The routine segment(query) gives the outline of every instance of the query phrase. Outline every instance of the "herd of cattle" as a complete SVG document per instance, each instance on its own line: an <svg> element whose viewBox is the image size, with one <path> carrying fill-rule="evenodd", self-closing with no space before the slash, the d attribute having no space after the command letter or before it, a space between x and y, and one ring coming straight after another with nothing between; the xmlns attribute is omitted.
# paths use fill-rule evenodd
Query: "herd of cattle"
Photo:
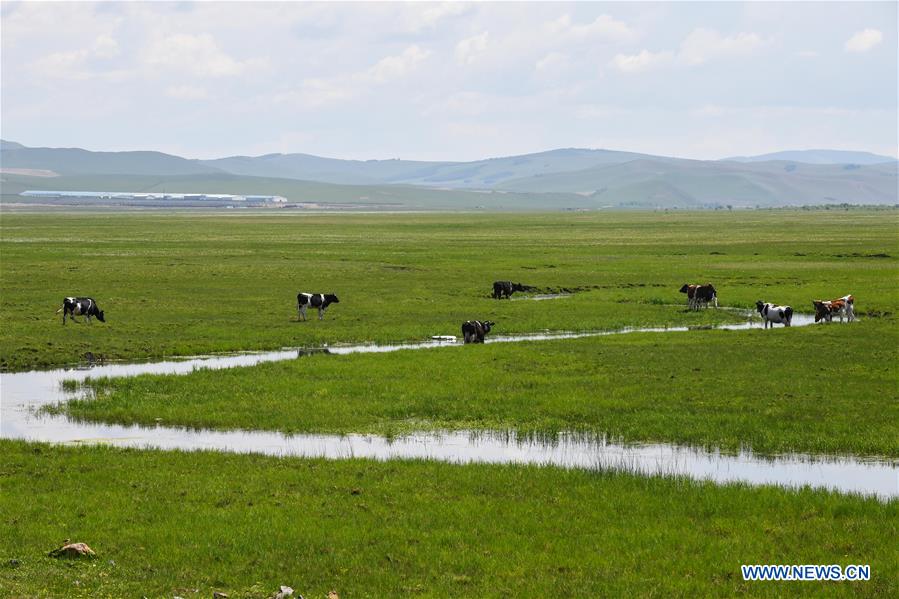
<svg viewBox="0 0 899 599"><path fill-rule="evenodd" d="M831 322L834 316L838 316L842 324L844 316L850 322L855 320L854 298L851 294L832 300L813 300L816 323L822 321ZM61 308L56 313L63 312L62 324L65 325L67 317L76 322L75 316L84 316L89 324L93 316L105 323L104 313L93 298L85 297L65 297ZM717 290L710 282L705 284L684 284L679 291L687 295L687 309L698 310L711 304L718 308ZM331 294L301 292L297 296L298 319L306 320L307 308L317 308L319 320L323 320L325 311L330 305L339 303L338 296ZM757 301L756 308L763 320L765 328L773 327L775 323L790 327L794 310L790 307ZM465 344L483 342L496 322L472 320L462 324L462 337ZM493 285L492 298L497 299L511 299L512 293L533 290L533 287L509 281L495 281Z"/></svg>
<svg viewBox="0 0 899 599"><path fill-rule="evenodd" d="M813 300L813 305L815 309L815 322L825 321L830 323L834 316L838 316L842 323L845 316L849 322L855 320L854 307L854 296L847 295L833 300ZM679 291L687 295L688 308L696 310L711 303L718 307L717 291L711 283L701 285L684 284ZM756 308L763 320L765 328L772 327L776 324L782 324L787 327L791 325L793 310L792 306L781 306L760 301L756 301Z"/></svg>

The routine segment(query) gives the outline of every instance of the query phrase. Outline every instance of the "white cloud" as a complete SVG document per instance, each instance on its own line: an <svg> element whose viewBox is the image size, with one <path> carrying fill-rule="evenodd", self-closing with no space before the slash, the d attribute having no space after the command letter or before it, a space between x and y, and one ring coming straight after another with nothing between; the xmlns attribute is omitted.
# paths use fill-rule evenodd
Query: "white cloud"
<svg viewBox="0 0 899 599"><path fill-rule="evenodd" d="M367 74L369 78L377 83L384 83L388 81L403 77L417 68L429 57L430 51L421 49L418 45L413 45L406 48L400 55L392 56L387 56L368 69Z"/></svg>
<svg viewBox="0 0 899 599"><path fill-rule="evenodd" d="M564 14L550 24L550 30L563 36L572 38L576 40L597 39L618 42L631 41L637 37L636 32L625 23L605 14L598 16L594 21L584 24L573 24L570 15Z"/></svg>
<svg viewBox="0 0 899 599"><path fill-rule="evenodd" d="M669 6L580 3L569 8L553 3L212 3L2 3L2 123L5 134L34 145L95 144L96 149L132 148L173 149L179 144L188 155L300 150L343 157L423 156L450 158L519 153L528 149L602 144L674 154L697 151L687 139L715 138L734 124L744 128L763 115L726 108L780 103L798 107L788 114L772 113L762 132L764 143L732 136L708 152L743 153L742 145L803 146L854 142L871 149L895 145L896 86L895 9L884 3L854 3L850 12L840 3L785 3L709 11L700 4ZM882 31L882 40L865 54L844 54L844 41L868 27ZM498 127L496 139L456 137L447 132L447 123L479 130L486 124ZM839 117L810 109L816 105L848 110L875 106L884 112ZM293 126L315 137L279 140L277 135ZM658 98L689 80L660 110ZM185 133L176 140L164 131L174 121ZM835 85L810 89L807 81L824 78ZM866 60L823 60L833 52ZM390 136L379 135L384 121L396 124ZM223 141L216 133L226 129L235 133ZM369 119L367 108L377 110L381 118ZM105 85L119 76L127 85ZM161 95L166 111L153 108Z"/></svg>
<svg viewBox="0 0 899 599"><path fill-rule="evenodd" d="M370 84L382 84L402 78L413 72L430 56L431 52L416 45L408 46L400 55L386 56L366 70L327 78L305 78L298 88L274 94L273 99L275 103L291 105L299 108L312 109L331 105L361 96Z"/></svg>
<svg viewBox="0 0 899 599"><path fill-rule="evenodd" d="M190 100L197 100L206 99L208 96L207 90L202 87L190 85L181 85L179 86L171 86L166 89L165 94L166 96L177 99Z"/></svg>
<svg viewBox="0 0 899 599"><path fill-rule="evenodd" d="M114 31L122 20L120 15L110 12L104 12L88 9L86 3L62 2L53 4L38 2L2 2L3 46L34 43L45 48L56 41L70 42Z"/></svg>
<svg viewBox="0 0 899 599"><path fill-rule="evenodd" d="M119 46L116 40L109 36L104 34L97 37L92 46L91 53L98 58L111 58L117 56L119 53Z"/></svg>
<svg viewBox="0 0 899 599"><path fill-rule="evenodd" d="M222 51L211 34L204 33L200 34L176 34L157 40L150 45L145 54L145 60L148 65L167 69L187 71L194 75L204 77L223 77L240 75L252 68L263 66L264 62L257 59L238 61Z"/></svg>
<svg viewBox="0 0 899 599"><path fill-rule="evenodd" d="M678 55L678 60L688 65L699 65L714 59L729 56L743 56L751 54L768 44L769 40L764 39L756 33L738 33L732 36L724 37L717 31L712 29L696 28L682 41Z"/></svg>
<svg viewBox="0 0 899 599"><path fill-rule="evenodd" d="M622 107L600 104L583 104L576 107L574 113L579 119L600 119L617 118L632 114L631 110Z"/></svg>
<svg viewBox="0 0 899 599"><path fill-rule="evenodd" d="M480 34L462 40L456 45L455 52L456 59L459 64L466 65L474 64L483 55L487 48L489 41L489 32L485 31Z"/></svg>
<svg viewBox="0 0 899 599"><path fill-rule="evenodd" d="M326 79L310 78L303 80L300 88L275 94L273 97L274 103L290 105L306 109L317 108L349 99L353 96L353 91L342 82Z"/></svg>
<svg viewBox="0 0 899 599"><path fill-rule="evenodd" d="M466 13L470 11L472 5L461 2L421 2L408 5L410 12L408 18L408 27L410 31L417 32L423 29L432 28L440 21L447 17L458 16Z"/></svg>
<svg viewBox="0 0 899 599"><path fill-rule="evenodd" d="M41 58L34 62L34 67L43 74L53 77L64 77L69 76L82 66L88 54L87 49L67 52L57 52Z"/></svg>
<svg viewBox="0 0 899 599"><path fill-rule="evenodd" d="M79 50L56 52L38 59L31 64L37 73L50 79L58 79L81 80L95 78L120 78L125 74L120 71L95 71L88 68L89 61L109 59L118 55L119 51L118 43L108 35L100 35L94 41L89 48Z"/></svg>
<svg viewBox="0 0 899 599"><path fill-rule="evenodd" d="M557 71L565 68L569 63L568 57L564 54L557 52L551 52L535 63L535 69L539 72L546 72Z"/></svg>
<svg viewBox="0 0 899 599"><path fill-rule="evenodd" d="M771 42L755 33L740 32L732 36L722 36L717 30L698 28L692 31L681 43L677 53L670 51L653 52L645 48L637 54L617 54L609 64L623 72L635 73L666 66L697 66L713 60L735 56L748 56L767 46Z"/></svg>
<svg viewBox="0 0 899 599"><path fill-rule="evenodd" d="M428 117L437 117L442 119L448 117L475 117L486 113L494 107L494 99L488 95L480 92L460 91L451 94L445 98L441 98L433 104L426 107L421 113Z"/></svg>
<svg viewBox="0 0 899 599"><path fill-rule="evenodd" d="M694 117L698 117L702 118L707 117L719 117L727 115L731 110L722 106L712 104L708 104L691 110L690 115Z"/></svg>
<svg viewBox="0 0 899 599"><path fill-rule="evenodd" d="M855 53L863 53L868 51L882 42L883 36L882 32L876 29L868 28L857 32L845 42L844 47L845 51Z"/></svg>
<svg viewBox="0 0 899 599"><path fill-rule="evenodd" d="M669 51L665 51L654 53L645 49L637 54L632 55L618 54L611 60L611 65L615 67L620 71L629 73L646 71L655 68L673 64L675 58L673 53Z"/></svg>

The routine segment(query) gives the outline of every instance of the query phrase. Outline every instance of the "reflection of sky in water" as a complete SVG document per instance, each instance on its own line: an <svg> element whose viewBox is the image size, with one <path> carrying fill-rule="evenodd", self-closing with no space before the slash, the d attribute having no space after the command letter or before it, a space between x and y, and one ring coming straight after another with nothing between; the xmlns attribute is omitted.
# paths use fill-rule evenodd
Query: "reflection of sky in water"
<svg viewBox="0 0 899 599"><path fill-rule="evenodd" d="M229 368L297 358L304 351L294 349L149 363L103 365L88 369L66 369L0 374L0 437L49 442L104 442L118 446L192 450L200 449L287 456L340 458L361 457L380 459L425 458L458 463L520 463L591 469L615 469L650 474L671 474L722 482L743 482L751 484L775 484L792 487L809 486L873 495L883 498L899 497L899 469L895 462L850 458L792 455L765 458L744 451L734 456L668 444L620 445L590 436L565 434L546 439L518 436L513 433L457 431L414 434L391 439L370 435L283 434L275 432L190 430L179 427L141 427L74 422L63 416L38 413L36 408L70 399L73 395L62 390L62 380L82 381L87 378L134 376L141 374L187 374L198 368ZM338 346L328 348L332 355L460 345L452 342L435 340L417 344ZM583 333L551 333L523 336L494 336L487 341L494 343L607 335L620 332L591 332ZM794 315L794 326L802 326L814 320L809 315ZM720 326L716 328L739 329L761 326L758 322ZM684 331L685 327L633 329L627 331Z"/></svg>

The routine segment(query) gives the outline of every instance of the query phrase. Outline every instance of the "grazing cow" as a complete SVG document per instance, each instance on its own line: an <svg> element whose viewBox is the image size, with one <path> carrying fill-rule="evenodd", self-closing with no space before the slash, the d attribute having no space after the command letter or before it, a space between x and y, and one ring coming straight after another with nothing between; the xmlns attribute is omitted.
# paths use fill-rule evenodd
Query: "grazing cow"
<svg viewBox="0 0 899 599"><path fill-rule="evenodd" d="M791 321L793 313L793 309L789 306L779 306L774 304L757 301L756 305L757 309L763 320L765 330L769 327L773 328L775 323L782 323L786 327L791 326Z"/></svg>
<svg viewBox="0 0 899 599"><path fill-rule="evenodd" d="M101 322L105 322L104 312L98 308L97 303L92 298L84 297L66 297L63 301L63 306L55 313L63 312L63 317L62 324L65 325L67 316L73 321L77 323L75 316L80 315L84 315L89 325L91 322L91 318L95 317Z"/></svg>
<svg viewBox="0 0 899 599"><path fill-rule="evenodd" d="M467 321L461 327L464 344L475 343L484 343L485 336L489 333L495 322L487 321Z"/></svg>
<svg viewBox="0 0 899 599"><path fill-rule="evenodd" d="M517 291L525 292L528 288L520 283L514 283L510 281L497 281L493 283L493 293L492 297L495 299L510 299L512 294Z"/></svg>
<svg viewBox="0 0 899 599"><path fill-rule="evenodd" d="M814 300L813 304L815 308L815 323L824 320L831 322L834 314L838 315L842 324L845 315L849 323L855 320L854 309L854 298L851 294L840 298L828 301L820 300Z"/></svg>
<svg viewBox="0 0 899 599"><path fill-rule="evenodd" d="M333 294L314 294L302 292L297 295L297 304L299 316L305 321L306 319L306 311L308 307L317 308L319 320L323 320L324 310L331 304L339 303L337 296Z"/></svg>
<svg viewBox="0 0 899 599"><path fill-rule="evenodd" d="M711 301L717 309L718 307L718 302L716 288L710 283L703 285L698 285L684 284L679 291L686 294L688 299L688 309L697 310L704 305L706 308Z"/></svg>

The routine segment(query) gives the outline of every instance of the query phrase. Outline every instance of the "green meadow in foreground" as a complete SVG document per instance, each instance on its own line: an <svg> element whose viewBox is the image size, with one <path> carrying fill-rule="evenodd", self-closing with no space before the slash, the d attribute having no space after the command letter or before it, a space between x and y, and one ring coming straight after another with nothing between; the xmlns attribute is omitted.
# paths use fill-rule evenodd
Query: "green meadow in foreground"
<svg viewBox="0 0 899 599"><path fill-rule="evenodd" d="M899 456L899 396L899 329L893 319L868 319L852 324L769 330L644 333L566 340L495 344L342 356L315 354L289 361L221 371L200 371L187 375L153 376L92 381L97 398L70 402L61 408L74 418L129 423L183 425L194 427L261 429L310 432L371 432L393 434L425 429L516 429L520 431L590 431L630 441L676 441L735 450L744 445L763 453L791 451Z"/></svg>
<svg viewBox="0 0 899 599"><path fill-rule="evenodd" d="M455 428L601 432L630 441L672 441L765 452L798 451L899 456L897 383L899 211L632 213L502 215L98 214L3 214L0 224L0 369L15 370L78 362L84 353L122 359L366 341L401 341L455 333L468 318L497 320L497 333L721 323L741 318L734 310L685 311L679 288L685 282L714 281L723 307L751 308L759 298L811 312L811 299L855 294L859 323L764 331L697 331L459 347L352 356L311 355L287 362L190 375L94 381L98 399L54 408L90 420L228 428L401 434L415 429ZM324 460L52 446L0 439L0 596L209 597L214 589L236 597L268 597L283 583L310 599L334 590L342 597L473 596L477 597L899 595L899 503L815 491L700 483L679 479L520 466L456 465L417 461ZM871 564L872 581L855 583L744 583L739 565L756 564ZM92 295L106 312L107 324L61 326L56 311L65 295ZM577 294L550 302L492 301L487 295L498 278ZM300 291L336 292L341 300L322 321L296 322L295 295ZM87 542L99 555L94 561L65 561L46 556L65 539Z"/></svg>
<svg viewBox="0 0 899 599"><path fill-rule="evenodd" d="M281 212L221 214L35 214L3 213L0 222L0 292L0 369L17 370L78 362L86 352L112 360L361 341L403 341L458 333L460 324L467 319L495 319L498 333L619 328L623 326L705 324L735 319L728 311L689 313L671 305L685 302L678 290L683 283L713 281L723 305L750 309L758 299L793 305L798 312L811 312L811 299L855 294L860 315L894 312L899 308L897 210L801 211L679 213L617 212L522 214L302 214ZM574 297L552 302L498 302L488 298L493 280L515 280L543 289L579 290ZM61 326L57 310L66 295L93 296L107 315L107 324ZM341 302L329 310L325 321L296 322L296 292L336 292Z"/></svg>
<svg viewBox="0 0 899 599"><path fill-rule="evenodd" d="M95 447L70 448L0 440L0 538L0 588L5 596L112 597L210 597L214 589L236 597L266 598L283 583L307 597L323 597L332 589L344 597L446 596L509 597L666 596L854 596L895 597L899 591L899 504L815 491L719 486L667 478L514 466L458 466L429 462L325 461L269 458L260 456L120 450ZM740 565L753 564L871 564L870 582L743 582ZM67 539L89 543L99 557L88 561L52 559L46 553Z"/></svg>

